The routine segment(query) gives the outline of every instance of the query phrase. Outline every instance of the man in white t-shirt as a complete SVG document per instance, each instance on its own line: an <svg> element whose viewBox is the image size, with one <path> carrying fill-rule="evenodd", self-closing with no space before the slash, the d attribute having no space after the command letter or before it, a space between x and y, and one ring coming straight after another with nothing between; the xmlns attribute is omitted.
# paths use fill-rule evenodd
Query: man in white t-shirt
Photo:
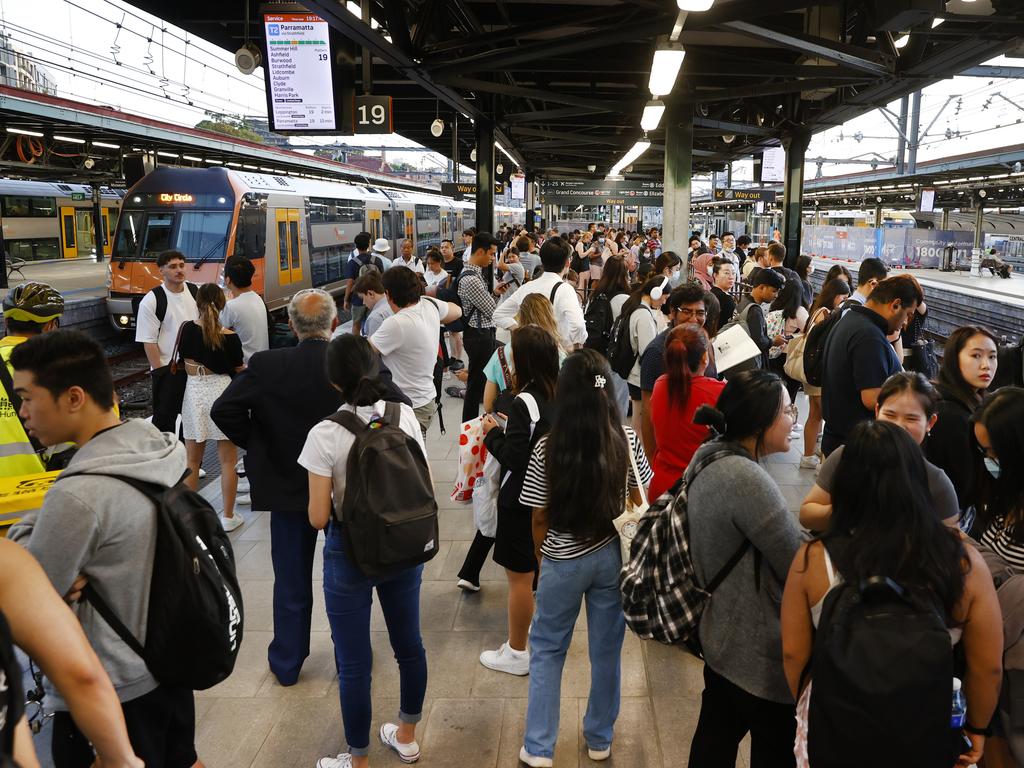
<svg viewBox="0 0 1024 768"><path fill-rule="evenodd" d="M224 284L232 298L228 300L220 316L223 327L236 331L243 346L243 358L246 365L254 353L269 349L269 333L267 308L263 300L253 289L252 283L255 267L249 259L241 256L234 256L227 260L224 270Z"/></svg>
<svg viewBox="0 0 1024 768"><path fill-rule="evenodd" d="M393 381L410 400L424 435L431 424L436 408L434 401L436 396L433 374L438 358L441 325L454 322L462 316L462 310L457 305L421 295L421 283L416 273L406 267L395 267L385 272L382 279L384 291L394 315L385 318L369 341L380 353L384 363L391 373Z"/></svg>
<svg viewBox="0 0 1024 768"><path fill-rule="evenodd" d="M546 241L541 248L540 257L544 272L534 279L524 284L494 310L493 321L497 327L511 330L516 327L515 317L525 297L533 293L541 294L552 302L555 317L563 345L568 350L581 347L586 339L586 327L582 309L574 287L564 283L562 276L568 268L571 249L566 241L556 237Z"/></svg>
<svg viewBox="0 0 1024 768"><path fill-rule="evenodd" d="M187 283L185 277L186 259L180 251L168 250L158 255L157 264L164 282L146 294L139 305L136 321L136 341L142 343L152 370L153 410L152 423L164 432L174 432L178 415L180 414L187 376L182 368L176 375L171 373L169 367L180 327L183 323L199 319L194 296L198 289L194 284Z"/></svg>

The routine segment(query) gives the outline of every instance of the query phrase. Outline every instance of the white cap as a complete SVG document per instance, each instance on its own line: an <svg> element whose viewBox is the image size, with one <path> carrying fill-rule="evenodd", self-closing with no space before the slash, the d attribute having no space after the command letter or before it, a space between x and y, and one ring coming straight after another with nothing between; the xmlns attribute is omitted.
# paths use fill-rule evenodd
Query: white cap
<svg viewBox="0 0 1024 768"><path fill-rule="evenodd" d="M385 238L377 238L373 244L372 249L374 252L381 253L386 253L391 250L391 245L389 240Z"/></svg>

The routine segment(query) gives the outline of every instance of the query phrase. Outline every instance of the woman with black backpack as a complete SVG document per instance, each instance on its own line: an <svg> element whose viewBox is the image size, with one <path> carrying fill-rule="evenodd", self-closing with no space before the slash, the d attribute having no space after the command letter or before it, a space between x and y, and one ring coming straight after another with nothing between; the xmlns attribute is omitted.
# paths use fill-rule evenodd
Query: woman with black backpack
<svg viewBox="0 0 1024 768"><path fill-rule="evenodd" d="M604 266L601 279L590 295L584 315L587 334L585 346L607 356L609 339L612 327L630 296L631 290L628 270L623 260L618 258L610 258ZM622 414L625 414L629 404L629 393L625 379L613 372L613 382L616 401Z"/></svg>
<svg viewBox="0 0 1024 768"><path fill-rule="evenodd" d="M801 532L778 487L762 463L769 455L789 451L793 409L779 376L763 370L750 370L729 379L714 408L704 406L695 414L694 422L711 426L719 436L703 445L694 455L690 466L701 467L705 458L727 449L729 453L700 468L689 480L688 503L691 554L699 584L719 583L700 619L699 637L705 660L703 693L699 720L691 745L689 764L703 768L734 767L740 740L751 733L751 763L759 768L793 766L794 710L782 667L779 610L785 575L801 540Z"/></svg>
<svg viewBox="0 0 1024 768"><path fill-rule="evenodd" d="M974 546L965 546L959 533L944 525L931 507L923 458L908 431L882 420L858 424L847 438L834 480L832 517L822 538L801 546L791 566L782 604L783 659L790 692L798 700L796 753L798 766L886 764L941 768L972 765L982 757L984 738L998 699L1003 642L1000 610L988 567ZM962 676L967 709L963 735L950 727L954 667L952 645L962 640L966 666ZM889 633L870 612L871 600L879 600L881 613L903 611Z"/></svg>
<svg viewBox="0 0 1024 768"><path fill-rule="evenodd" d="M309 472L309 521L314 528L326 531L323 586L337 664L342 716L349 752L319 759L316 768L367 768L372 709L370 687L373 661L370 626L372 594L375 590L388 628L390 642L399 667L401 693L398 723L383 723L378 734L383 744L396 752L403 762L414 762L421 754L414 735L421 716L427 681L427 664L420 631L420 593L423 565L416 565L372 579L364 574L346 546L346 537L332 503L332 494L340 508L347 484L349 455L358 437L351 431L330 418L313 427L297 462ZM413 409L405 403L384 403L390 389L380 380L378 358L366 338L345 334L331 341L327 353L327 373L332 385L340 391L344 404L340 411L348 411L365 421L385 419L415 442L426 458L422 432ZM397 404L397 424L389 419Z"/></svg>
<svg viewBox="0 0 1024 768"><path fill-rule="evenodd" d="M562 674L581 603L586 600L589 655L591 666L590 696L583 720L583 733L591 760L603 760L609 758L621 687L621 650L626 629L618 583L622 563L619 542L612 521L622 514L628 490L639 504L638 482L646 487L652 475L637 434L623 425L610 391L610 371L606 360L593 350L583 349L568 356L559 375L555 399L558 404L550 432L534 446L519 502L533 508L533 532L541 564L534 619L530 635L529 690L525 734L519 760L534 768L551 768L558 733ZM629 452L634 456L638 471L632 473Z"/></svg>

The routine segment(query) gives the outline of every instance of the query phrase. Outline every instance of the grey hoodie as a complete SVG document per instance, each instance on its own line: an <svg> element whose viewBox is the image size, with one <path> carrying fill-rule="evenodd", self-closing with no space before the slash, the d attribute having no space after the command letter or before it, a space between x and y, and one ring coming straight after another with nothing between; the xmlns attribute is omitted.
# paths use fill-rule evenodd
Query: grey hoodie
<svg viewBox="0 0 1024 768"><path fill-rule="evenodd" d="M12 528L8 537L26 547L42 565L58 593L64 596L81 572L134 635L144 643L156 534L156 514L152 501L126 483L102 475L118 474L153 483L173 486L186 471L185 449L174 437L141 420L131 420L95 436L79 450L47 494L42 509L28 514ZM139 656L126 645L88 603L81 602L73 606L86 635L112 681L122 703L151 692L158 685ZM64 702L54 694L53 708L66 711Z"/></svg>

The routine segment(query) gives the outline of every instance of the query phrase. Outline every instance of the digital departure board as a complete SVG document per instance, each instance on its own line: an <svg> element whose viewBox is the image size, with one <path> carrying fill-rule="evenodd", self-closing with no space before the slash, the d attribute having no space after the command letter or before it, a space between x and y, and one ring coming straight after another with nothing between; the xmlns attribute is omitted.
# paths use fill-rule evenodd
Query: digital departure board
<svg viewBox="0 0 1024 768"><path fill-rule="evenodd" d="M330 27L325 20L313 14L303 13L277 13L265 12L263 16L267 55L265 64L268 113L271 130L281 133L346 133L346 123L340 107L334 74Z"/></svg>

